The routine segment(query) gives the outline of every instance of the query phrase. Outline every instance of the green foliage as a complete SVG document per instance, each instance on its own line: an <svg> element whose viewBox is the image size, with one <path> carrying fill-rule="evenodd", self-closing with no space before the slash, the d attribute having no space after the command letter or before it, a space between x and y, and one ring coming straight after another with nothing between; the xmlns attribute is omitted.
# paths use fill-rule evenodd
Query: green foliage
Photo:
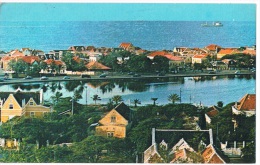
<svg viewBox="0 0 260 165"><path fill-rule="evenodd" d="M176 94L170 94L168 97L168 101L172 102L172 104L175 104L175 102L180 100L180 97Z"/></svg>
<svg viewBox="0 0 260 165"><path fill-rule="evenodd" d="M14 72L18 74L21 73L25 73L25 70L27 70L28 64L21 59L16 60L18 61L14 60L11 60L8 64L9 68L13 70L14 71L16 71Z"/></svg>
<svg viewBox="0 0 260 165"><path fill-rule="evenodd" d="M253 142L245 146L246 147L242 149L243 154L242 157L245 161L245 162L250 163L255 163L256 161L255 156L256 158L256 150L255 143Z"/></svg>
<svg viewBox="0 0 260 165"><path fill-rule="evenodd" d="M83 60L80 60L79 63L72 58L76 57L70 52L67 52L63 55L62 60L66 65L67 70L70 71L82 71L86 70L85 64Z"/></svg>
<svg viewBox="0 0 260 165"><path fill-rule="evenodd" d="M116 95L112 97L112 101L115 102L116 106L119 102L123 101L122 96L118 95Z"/></svg>
<svg viewBox="0 0 260 165"><path fill-rule="evenodd" d="M155 56L152 63L152 67L154 71L159 71L168 72L169 70L169 59L163 56Z"/></svg>
<svg viewBox="0 0 260 165"><path fill-rule="evenodd" d="M256 60L255 56L252 56L252 57L249 55L241 53L237 53L237 54L226 55L221 58L221 60L226 59L232 59L237 61L236 63L236 67L241 68L251 68L256 66Z"/></svg>

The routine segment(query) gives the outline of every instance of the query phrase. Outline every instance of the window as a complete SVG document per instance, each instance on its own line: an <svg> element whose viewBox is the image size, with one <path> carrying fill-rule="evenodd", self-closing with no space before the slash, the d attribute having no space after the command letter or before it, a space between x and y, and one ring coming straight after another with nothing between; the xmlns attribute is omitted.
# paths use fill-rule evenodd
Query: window
<svg viewBox="0 0 260 165"><path fill-rule="evenodd" d="M114 133L112 132L107 132L107 137L113 137L114 135Z"/></svg>
<svg viewBox="0 0 260 165"><path fill-rule="evenodd" d="M116 117L115 116L111 116L111 121L112 123L116 122Z"/></svg>
<svg viewBox="0 0 260 165"><path fill-rule="evenodd" d="M9 104L9 109L13 109L13 104Z"/></svg>
<svg viewBox="0 0 260 165"><path fill-rule="evenodd" d="M35 116L35 112L30 112L30 117L34 117Z"/></svg>
<svg viewBox="0 0 260 165"><path fill-rule="evenodd" d="M33 105L33 101L31 101L30 100L29 105Z"/></svg>

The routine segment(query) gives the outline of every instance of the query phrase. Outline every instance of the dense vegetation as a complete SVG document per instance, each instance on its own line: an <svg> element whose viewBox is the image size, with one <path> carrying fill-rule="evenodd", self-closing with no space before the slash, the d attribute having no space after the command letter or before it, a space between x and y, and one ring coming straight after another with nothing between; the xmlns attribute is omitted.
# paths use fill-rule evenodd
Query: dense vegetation
<svg viewBox="0 0 260 165"><path fill-rule="evenodd" d="M177 104L168 98L171 103L166 105L158 106L151 101L151 105L131 107L133 110L133 117L130 123L131 127L127 132L127 137L122 139L102 137L93 135L95 129L92 124L97 123L104 114L117 105L115 103L123 99L119 96L115 96L107 105L95 105L89 106L78 104L75 100L74 107L74 115L69 114L59 115L62 112L68 110L71 105L70 98L61 98L60 93L53 97L55 103L54 108L56 111L46 115L43 119L34 118L16 117L1 126L1 136L8 139L15 138L21 142L18 150L2 150L3 157L1 162L31 162L38 163L42 162L49 163L53 162L68 163L92 163L96 162L103 163L134 163L138 158L141 162L142 153L151 145L151 128L179 129L194 129L194 126L188 124L194 116L199 118L198 122L201 128L206 127L204 114L208 109L200 109L190 104ZM219 141L234 140L254 140L255 136L255 126L254 117L247 118L243 116L238 116L238 121L241 122L234 133L233 128L231 109L232 104L228 104L221 110L220 114L213 119L212 124L208 127L213 128L214 134L214 139L216 139L216 130L218 126L218 137ZM200 150L198 145L201 139L206 143L209 143L208 133L192 133L188 132L182 133L163 132L156 134L156 142L159 143L164 139L171 147L183 137L195 150ZM245 157L247 160L253 157L255 149L250 146L244 149L250 151ZM62 145L64 146L56 145L63 143L72 143L71 146Z"/></svg>

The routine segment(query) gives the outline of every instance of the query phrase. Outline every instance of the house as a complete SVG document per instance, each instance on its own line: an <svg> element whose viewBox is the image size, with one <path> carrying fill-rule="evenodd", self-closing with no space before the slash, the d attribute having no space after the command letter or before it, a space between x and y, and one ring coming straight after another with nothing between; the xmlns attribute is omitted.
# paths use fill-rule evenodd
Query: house
<svg viewBox="0 0 260 165"><path fill-rule="evenodd" d="M133 43L126 43L124 42L120 44L119 47L120 48L122 48L127 51L133 52L135 49L135 47L131 44Z"/></svg>
<svg viewBox="0 0 260 165"><path fill-rule="evenodd" d="M217 59L220 59L226 55L230 55L236 53L237 53L237 49L231 48L227 48L225 49L221 49L217 54Z"/></svg>
<svg viewBox="0 0 260 165"><path fill-rule="evenodd" d="M85 65L88 70L91 71L107 71L111 69L111 68L108 67L96 61L93 61L89 62L89 63Z"/></svg>
<svg viewBox="0 0 260 165"><path fill-rule="evenodd" d="M208 108L209 110L209 111L205 113L205 118L207 123L210 124L211 124L211 118L212 118L218 115L219 112L218 107L217 107L213 105L214 106L212 106Z"/></svg>
<svg viewBox="0 0 260 165"><path fill-rule="evenodd" d="M125 138L126 136L126 132L128 124L131 122L131 111L129 107L127 106L122 102L121 103L105 115L99 122L99 126L96 127L96 135L104 136L108 137Z"/></svg>
<svg viewBox="0 0 260 165"><path fill-rule="evenodd" d="M40 60L41 59L37 56L10 56L12 57L8 56L6 56L1 59L3 71L4 70L6 71L10 69L9 66L9 62L12 60L18 61L20 59L27 63L28 65L32 67L34 65L38 65Z"/></svg>
<svg viewBox="0 0 260 165"><path fill-rule="evenodd" d="M8 53L10 57L11 56L13 57L20 56L25 56L23 53L16 49L14 50L13 50Z"/></svg>
<svg viewBox="0 0 260 165"><path fill-rule="evenodd" d="M192 58L192 64L198 63L200 64L204 63L202 62L208 59L207 58L208 54L197 54L199 55L194 55Z"/></svg>
<svg viewBox="0 0 260 165"><path fill-rule="evenodd" d="M32 50L29 48L22 48L20 51L25 55L23 56L27 56L32 55Z"/></svg>
<svg viewBox="0 0 260 165"><path fill-rule="evenodd" d="M6 122L16 116L38 117L42 117L45 113L49 113L50 111L50 107L47 107L43 106L43 92L42 90L35 92L23 92L19 87L16 91L12 92L0 92L0 100L1 118L1 122Z"/></svg>
<svg viewBox="0 0 260 165"><path fill-rule="evenodd" d="M213 146L211 143L207 147L206 144L201 141L198 146L202 146L202 152L198 151L195 151L182 137L168 152L167 148L167 145L163 140L158 147L156 143L155 143L151 145L148 149L144 151L144 163L169 163L167 162L174 163L215 163L222 164L226 162L223 159ZM160 154L161 152L158 151L162 150L166 151L167 156L168 160L164 160ZM166 146L166 147L162 148L162 146Z"/></svg>
<svg viewBox="0 0 260 165"><path fill-rule="evenodd" d="M221 47L215 44L211 44L207 46L206 45L205 50L207 50L209 54L214 55L216 55L221 48Z"/></svg>
<svg viewBox="0 0 260 165"><path fill-rule="evenodd" d="M233 114L237 115L241 114L245 114L248 118L249 117L253 115L255 115L256 111L256 94L246 94L238 103L237 101L233 107L232 105L232 110Z"/></svg>
<svg viewBox="0 0 260 165"><path fill-rule="evenodd" d="M41 73L65 73L66 71L66 65L63 61L59 60L48 59L44 61L47 65L47 67L44 71L42 68Z"/></svg>
<svg viewBox="0 0 260 165"><path fill-rule="evenodd" d="M65 55L67 53L71 53L74 51L70 50L51 50L48 54L44 54L46 55L46 59L48 59L61 60L64 54Z"/></svg>
<svg viewBox="0 0 260 165"><path fill-rule="evenodd" d="M215 148L214 148L212 144L209 144L204 150L201 154L204 160L204 163L217 164L224 164L226 163L220 156L217 152Z"/></svg>

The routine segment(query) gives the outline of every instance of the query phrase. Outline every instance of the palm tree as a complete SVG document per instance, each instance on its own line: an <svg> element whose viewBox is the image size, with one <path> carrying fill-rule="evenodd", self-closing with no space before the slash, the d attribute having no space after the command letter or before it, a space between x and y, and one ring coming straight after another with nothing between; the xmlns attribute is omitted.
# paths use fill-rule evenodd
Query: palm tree
<svg viewBox="0 0 260 165"><path fill-rule="evenodd" d="M174 103L175 105L175 102L180 100L180 97L176 94L170 94L168 97L168 101L171 101L173 105Z"/></svg>
<svg viewBox="0 0 260 165"><path fill-rule="evenodd" d="M153 99L153 104L155 107L156 103L156 102L158 98L151 98L152 101Z"/></svg>
<svg viewBox="0 0 260 165"><path fill-rule="evenodd" d="M53 100L54 104L59 102L59 101L63 94L59 92L56 92L54 96L51 96L51 97Z"/></svg>
<svg viewBox="0 0 260 165"><path fill-rule="evenodd" d="M80 99L82 98L82 94L80 93L83 93L79 90L75 90L74 93L73 97L76 102Z"/></svg>
<svg viewBox="0 0 260 165"><path fill-rule="evenodd" d="M134 99L133 102L135 106L136 108L137 106L137 104L141 104L141 101L138 99Z"/></svg>
<svg viewBox="0 0 260 165"><path fill-rule="evenodd" d="M122 96L118 95L116 95L112 97L112 102L113 100L116 104L117 106L118 102L119 102L123 101Z"/></svg>
<svg viewBox="0 0 260 165"><path fill-rule="evenodd" d="M94 94L92 98L93 100L94 102L95 100L95 104L96 106L96 101L101 100L101 99L96 93L95 96Z"/></svg>

